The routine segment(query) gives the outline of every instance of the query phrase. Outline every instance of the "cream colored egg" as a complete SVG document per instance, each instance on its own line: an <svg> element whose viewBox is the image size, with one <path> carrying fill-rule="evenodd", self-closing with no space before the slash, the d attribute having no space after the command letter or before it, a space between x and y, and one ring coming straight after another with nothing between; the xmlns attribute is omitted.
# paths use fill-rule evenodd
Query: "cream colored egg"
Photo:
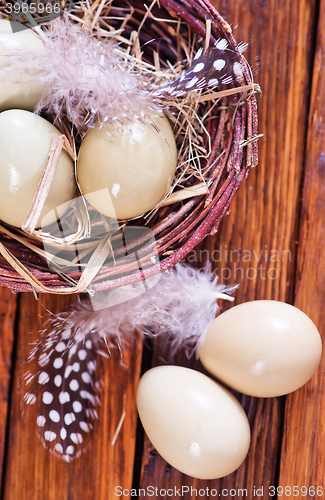
<svg viewBox="0 0 325 500"><path fill-rule="evenodd" d="M155 207L164 197L169 190L175 173L177 157L175 141L171 127L167 118L159 117L154 120L155 126L149 123L131 122L126 123L120 130L110 125L99 128L98 124L88 132L80 148L77 169L78 182L81 191L92 206L106 216L121 219L126 219L139 216Z"/></svg>
<svg viewBox="0 0 325 500"><path fill-rule="evenodd" d="M202 363L209 372L229 386L245 394L262 397L271 397L283 395L292 392L304 385L313 375L320 361L322 352L322 342L318 331L316 327L306 314L291 305L281 302L269 300L260 300L240 304L224 312L213 321L208 328L202 340L199 350L200 359Z"/></svg>
<svg viewBox="0 0 325 500"><path fill-rule="evenodd" d="M21 227L28 212L46 164L53 134L61 135L59 131L50 123L41 117L25 110L9 110L0 113L0 219L14 226ZM46 200L37 227L49 225L64 214L68 206L60 206L74 197L75 192L74 169L73 161L64 149L61 153L50 192Z"/></svg>
<svg viewBox="0 0 325 500"><path fill-rule="evenodd" d="M21 49L36 50L44 50L44 46L40 38L33 30L24 28L22 31L12 31L12 25L15 24L18 28L20 23L12 23L7 20L0 20L0 111L16 108L19 109L33 110L40 100L43 92L43 87L40 85L33 85L30 83L22 81L20 74L18 81L15 76L6 74L5 68L9 67L9 56L11 56Z"/></svg>
<svg viewBox="0 0 325 500"><path fill-rule="evenodd" d="M201 479L212 479L226 476L238 468L244 460L247 454L250 442L250 428L245 412L235 397L227 390L219 384L200 372L190 369L177 366L161 366L152 369L145 373L139 383L137 394L137 405L140 418L147 435L158 452L168 463L183 473Z"/></svg>

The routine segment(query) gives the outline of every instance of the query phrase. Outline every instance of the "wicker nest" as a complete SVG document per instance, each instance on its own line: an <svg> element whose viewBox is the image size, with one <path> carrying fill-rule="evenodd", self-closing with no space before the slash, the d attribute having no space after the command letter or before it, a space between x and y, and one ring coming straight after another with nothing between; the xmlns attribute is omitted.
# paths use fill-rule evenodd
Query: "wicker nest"
<svg viewBox="0 0 325 500"><path fill-rule="evenodd" d="M164 74L164 78L173 77L189 67L198 49L213 44L219 39L226 39L230 50L235 54L242 67L242 74L234 78L233 84L224 90L196 92L175 103L173 112L174 130L180 154L173 190L155 210L134 220L119 222L119 228L113 228L111 222L91 208L77 202L68 212L66 222L71 229L71 234L62 245L56 226L45 235L35 231L30 233L2 224L0 228L0 284L16 291L50 292L60 294L98 291L135 283L172 268L208 235L215 233L241 183L247 176L249 168L257 164L257 106L256 95L258 88L253 82L249 68L226 22L207 0L156 0L151 3L140 0L113 0L105 3L97 0L91 4L75 6L69 12L70 18L98 37L116 36L121 50L139 64L135 65L137 71L145 70ZM80 142L80 129L73 137L70 133L71 128L68 122L57 125L77 147ZM125 249L125 234L129 227L135 236Z"/></svg>

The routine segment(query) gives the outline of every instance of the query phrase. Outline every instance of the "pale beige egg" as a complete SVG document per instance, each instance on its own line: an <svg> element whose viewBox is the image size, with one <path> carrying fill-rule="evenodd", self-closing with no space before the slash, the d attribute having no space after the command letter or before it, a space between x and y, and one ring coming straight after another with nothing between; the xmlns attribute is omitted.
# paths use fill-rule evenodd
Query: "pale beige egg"
<svg viewBox="0 0 325 500"><path fill-rule="evenodd" d="M250 443L250 428L245 412L235 397L227 390L219 384L205 375L195 370L177 366L161 366L152 369L145 373L139 383L137 394L137 405L140 418L144 428L151 442L158 452L168 463L181 472L193 477L204 479L212 479L226 476L238 468L246 457Z"/></svg>
<svg viewBox="0 0 325 500"><path fill-rule="evenodd" d="M206 369L217 378L230 387L249 395L263 397L271 397L283 395L292 392L304 385L313 375L320 361L322 352L322 344L320 335L315 325L305 313L293 306L282 302L267 300L258 300L238 305L219 315L209 326L201 342L199 349L200 360Z"/></svg>
<svg viewBox="0 0 325 500"><path fill-rule="evenodd" d="M5 70L9 65L10 60L8 56L11 56L21 49L36 50L44 50L44 46L39 36L32 29L24 29L18 32L19 23L10 23L8 20L0 20L0 111L17 108L20 109L33 110L40 100L43 92L43 87L40 85L33 85L27 81L23 82L21 74L17 80L14 75L8 75ZM17 26L17 31L13 32L12 27L13 24Z"/></svg>
<svg viewBox="0 0 325 500"><path fill-rule="evenodd" d="M21 227L29 210L47 161L53 135L61 133L53 125L41 117L31 112L23 110L9 110L0 113L0 219L5 222L14 226ZM63 215L69 205L62 205L73 198L75 191L74 168L73 161L64 149L60 156L53 182L38 222L38 227L50 224Z"/></svg>
<svg viewBox="0 0 325 500"><path fill-rule="evenodd" d="M164 197L170 189L175 174L177 159L177 154L174 136L168 119L164 117L154 118L154 124L128 121L119 129L109 124L100 128L98 124L88 132L80 148L77 166L77 174L79 186L82 193L93 207L106 216L121 219L127 219L139 216L153 209Z"/></svg>

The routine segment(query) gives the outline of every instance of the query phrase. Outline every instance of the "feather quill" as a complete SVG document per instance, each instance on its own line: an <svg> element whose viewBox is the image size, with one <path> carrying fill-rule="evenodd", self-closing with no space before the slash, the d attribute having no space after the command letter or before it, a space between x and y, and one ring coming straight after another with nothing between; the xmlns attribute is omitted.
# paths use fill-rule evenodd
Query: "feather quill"
<svg viewBox="0 0 325 500"><path fill-rule="evenodd" d="M122 287L96 294L96 311L90 299L78 301L73 310L60 316L55 322L55 329L61 328L73 329L82 336L91 331L95 332L111 346L121 345L131 337L135 329L142 329L144 335L151 336L163 335L170 344L171 355L183 347L193 351L200 338L216 315L218 308L217 300L221 298L230 300L234 299L228 295L238 287L218 284L218 278L209 272L196 269L184 264L177 264L173 271L163 273L159 282L152 288L137 297L132 298L132 288ZM118 305L109 306L112 302Z"/></svg>
<svg viewBox="0 0 325 500"><path fill-rule="evenodd" d="M51 325L46 335L47 341L41 339L39 343L44 346L51 337L58 343L63 336L69 338L69 345L76 343L82 343L90 332L97 339L101 339L109 348L122 347L124 342L128 342L136 329L140 330L144 336L154 337L163 336L170 345L171 355L175 354L180 348L185 348L189 356L194 352L201 337L218 312L218 299L235 300L231 296L238 286L233 286L218 284L218 277L207 270L203 271L192 267L186 264L178 263L172 271L163 273L160 280L154 287L135 297L133 286L118 287L104 292L98 292L92 299L88 297L78 298L75 304L70 311L61 313L51 319Z"/></svg>

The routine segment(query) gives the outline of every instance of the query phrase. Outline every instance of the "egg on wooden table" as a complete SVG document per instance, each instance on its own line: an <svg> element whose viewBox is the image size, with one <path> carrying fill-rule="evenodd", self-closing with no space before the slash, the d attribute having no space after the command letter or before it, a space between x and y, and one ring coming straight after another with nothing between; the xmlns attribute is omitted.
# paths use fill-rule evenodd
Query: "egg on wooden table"
<svg viewBox="0 0 325 500"><path fill-rule="evenodd" d="M258 300L240 304L222 313L210 324L201 341L199 349L199 357L204 367L217 378L233 389L249 395L263 397L273 397L287 394L296 390L305 384L312 376L316 370L322 356L322 344L320 335L315 325L307 315L297 308L289 304L272 300Z"/></svg>
<svg viewBox="0 0 325 500"><path fill-rule="evenodd" d="M153 209L164 197L170 189L175 173L177 161L177 152L173 132L167 117L155 117L152 122L128 121L119 128L110 124L101 126L97 123L87 134L81 145L78 157L77 168L77 175L80 191L94 208L106 216L119 219L127 219L139 216Z"/></svg>
<svg viewBox="0 0 325 500"><path fill-rule="evenodd" d="M250 428L245 412L237 400L229 391L213 380L198 371L178 366L159 366L147 371L140 380L137 392L137 405L140 418L144 428L151 442L158 452L168 463L181 472L193 477L204 479L212 479L226 476L238 468L246 457L250 443Z"/></svg>
<svg viewBox="0 0 325 500"><path fill-rule="evenodd" d="M23 109L32 111L40 101L44 88L40 85L34 85L27 81L23 81L20 73L18 82L13 73L7 74L6 69L10 64L10 57L22 49L36 51L44 50L44 44L38 35L32 29L27 29L18 23L11 22L3 19L0 22L0 111L17 108L18 109ZM13 32L12 26L15 26L15 31Z"/></svg>
<svg viewBox="0 0 325 500"><path fill-rule="evenodd" d="M53 134L61 135L59 131L50 123L41 117L31 112L23 110L10 110L0 113L0 220L17 227L21 227L29 210L48 159ZM54 222L57 218L61 217L68 207L68 201L74 197L76 187L75 183L73 162L68 153L62 149L50 191L42 210L37 227L46 226Z"/></svg>

